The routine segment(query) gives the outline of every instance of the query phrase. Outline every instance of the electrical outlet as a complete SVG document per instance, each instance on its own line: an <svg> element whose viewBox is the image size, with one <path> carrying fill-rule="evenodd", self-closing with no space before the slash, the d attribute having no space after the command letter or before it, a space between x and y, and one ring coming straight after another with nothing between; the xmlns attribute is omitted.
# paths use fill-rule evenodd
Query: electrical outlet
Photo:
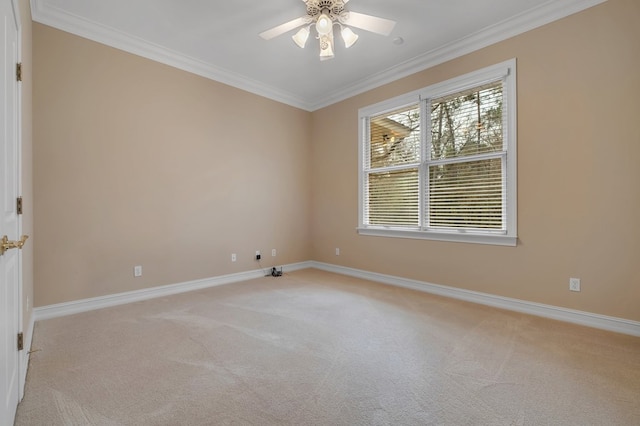
<svg viewBox="0 0 640 426"><path fill-rule="evenodd" d="M569 288L571 291L580 292L581 290L581 283L579 278L570 278L569 283Z"/></svg>
<svg viewBox="0 0 640 426"><path fill-rule="evenodd" d="M141 277L142 275L142 266L140 265L136 265L138 266L134 266L134 277Z"/></svg>
<svg viewBox="0 0 640 426"><path fill-rule="evenodd" d="M261 254L259 250L257 250L255 256L256 261L262 260L261 259Z"/></svg>
<svg viewBox="0 0 640 426"><path fill-rule="evenodd" d="M271 253L272 257L275 257L277 252L276 251L275 247L274 249L272 249Z"/></svg>
<svg viewBox="0 0 640 426"><path fill-rule="evenodd" d="M237 258L237 257L236 253L232 253L231 256L231 260L232 262L236 262Z"/></svg>
<svg viewBox="0 0 640 426"><path fill-rule="evenodd" d="M338 256L340 255L340 248L335 248L335 255Z"/></svg>

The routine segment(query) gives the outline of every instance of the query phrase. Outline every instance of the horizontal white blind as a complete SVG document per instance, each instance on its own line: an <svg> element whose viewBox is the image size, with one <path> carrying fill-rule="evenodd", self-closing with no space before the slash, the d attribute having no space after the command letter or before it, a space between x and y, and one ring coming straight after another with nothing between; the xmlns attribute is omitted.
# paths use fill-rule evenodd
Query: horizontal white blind
<svg viewBox="0 0 640 426"><path fill-rule="evenodd" d="M426 201L428 208L426 225L430 228L476 229L485 230L504 230L506 226L504 218L505 194L505 163L506 155L503 142L503 98L502 81L494 83L444 97L431 100L431 133L428 166L428 187Z"/></svg>
<svg viewBox="0 0 640 426"><path fill-rule="evenodd" d="M367 185L368 195L367 216L369 225L398 226L408 226L417 227L419 223L419 190L418 167L407 170L375 173L369 173Z"/></svg>
<svg viewBox="0 0 640 426"><path fill-rule="evenodd" d="M429 189L428 193L429 219L429 227L485 229L503 229L503 163L502 158L495 158L486 160L434 165L429 167Z"/></svg>

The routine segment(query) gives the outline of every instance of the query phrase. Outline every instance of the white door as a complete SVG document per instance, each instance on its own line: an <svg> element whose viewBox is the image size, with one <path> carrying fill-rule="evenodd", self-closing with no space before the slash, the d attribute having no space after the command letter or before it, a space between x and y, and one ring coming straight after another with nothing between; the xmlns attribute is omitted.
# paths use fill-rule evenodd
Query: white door
<svg viewBox="0 0 640 426"><path fill-rule="evenodd" d="M18 135L18 83L16 77L16 65L18 57L18 24L16 18L18 14L13 10L14 4L11 0L0 0L1 5L0 42L1 55L0 83L0 238L6 235L9 240L17 240L19 236L19 217L17 213L16 200L18 196L18 174L19 170ZM0 258L0 425L13 425L19 397L19 353L17 347L17 335L20 325L20 260L19 249L9 249Z"/></svg>

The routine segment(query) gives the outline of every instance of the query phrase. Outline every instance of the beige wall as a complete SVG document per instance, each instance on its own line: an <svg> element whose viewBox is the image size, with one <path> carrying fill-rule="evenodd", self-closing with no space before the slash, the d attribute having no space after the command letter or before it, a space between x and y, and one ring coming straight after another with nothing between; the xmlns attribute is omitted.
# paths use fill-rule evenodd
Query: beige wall
<svg viewBox="0 0 640 426"><path fill-rule="evenodd" d="M440 284L640 321L640 225L640 132L638 128L640 84L640 3L636 0L610 0L596 7L313 113L312 130L313 175L312 226L313 255L315 260ZM518 247L507 247L361 236L357 236L357 111L361 107L506 60L517 57L518 75ZM582 278L582 292L568 292L569 277ZM335 256L335 247L341 247L341 256Z"/></svg>
<svg viewBox="0 0 640 426"><path fill-rule="evenodd" d="M255 269L253 251L278 248L278 265L312 259L361 269L640 321L640 273L635 264L640 254L640 190L640 133L636 128L640 92L639 3L634 0L609 0L605 4L312 113L302 111L37 24L34 28L34 117L36 306ZM357 236L357 221L357 110L364 106L514 57L518 59L519 245L508 247ZM568 292L568 277L582 278L581 293ZM136 263L144 266L144 278L134 279L131 270ZM237 264L229 261L231 251L240 255Z"/></svg>
<svg viewBox="0 0 640 426"><path fill-rule="evenodd" d="M34 229L33 206L34 202L33 191L32 140L32 72L33 68L32 57L32 26L30 4L29 0L20 0L18 5L21 21L21 52L22 72L21 95L21 179L23 203L22 228L22 233L30 236L30 239L22 251L22 296L23 330L26 333L31 320L34 296Z"/></svg>
<svg viewBox="0 0 640 426"><path fill-rule="evenodd" d="M257 269L254 250L263 250L263 267L309 260L310 113L284 105L39 24L34 24L34 135L36 259L36 307L51 304ZM133 278L133 265L143 265L143 278ZM231 263L231 252L238 254L238 262ZM279 250L276 259L271 258L271 248Z"/></svg>

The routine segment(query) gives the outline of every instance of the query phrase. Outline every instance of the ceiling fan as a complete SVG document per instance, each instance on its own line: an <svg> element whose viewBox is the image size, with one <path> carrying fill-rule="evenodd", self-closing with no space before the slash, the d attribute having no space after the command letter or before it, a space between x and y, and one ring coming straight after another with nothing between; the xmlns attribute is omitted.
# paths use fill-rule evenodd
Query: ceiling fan
<svg viewBox="0 0 640 426"><path fill-rule="evenodd" d="M395 25L394 21L365 14L345 10L345 4L350 0L301 0L306 4L307 14L265 31L259 34L263 39L269 40L296 28L301 27L291 39L301 48L303 49L310 34L310 28L315 25L320 47L320 60L332 59L334 55L333 49L334 43L333 28L337 24L341 30L341 35L345 43L345 47L349 48L357 41L358 37L348 26L358 28L386 36L390 34Z"/></svg>

